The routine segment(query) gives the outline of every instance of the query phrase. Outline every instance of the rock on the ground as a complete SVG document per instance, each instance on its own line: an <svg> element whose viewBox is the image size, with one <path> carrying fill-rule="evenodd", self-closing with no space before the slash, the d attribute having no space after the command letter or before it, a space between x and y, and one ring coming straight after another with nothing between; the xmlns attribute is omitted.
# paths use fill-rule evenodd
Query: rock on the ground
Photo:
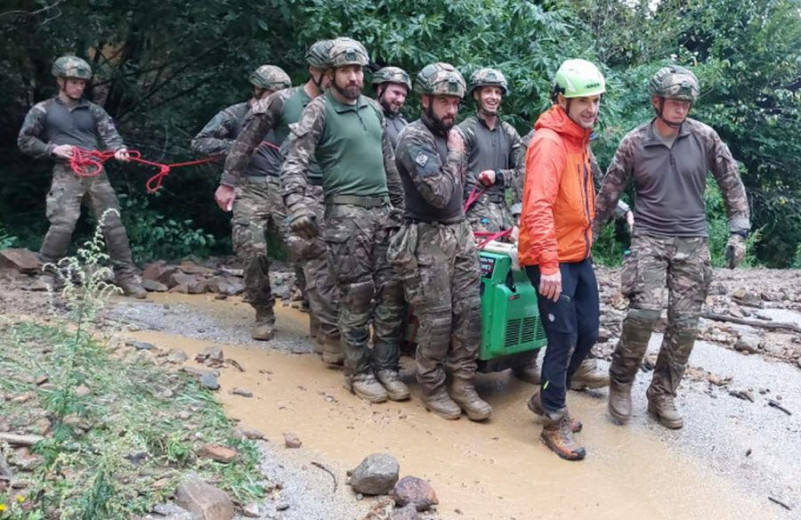
<svg viewBox="0 0 801 520"><path fill-rule="evenodd" d="M210 459L218 462L225 463L231 462L237 458L238 452L231 448L214 444L205 444L197 452L198 457Z"/></svg>
<svg viewBox="0 0 801 520"><path fill-rule="evenodd" d="M252 518L258 518L262 515L259 506L254 501L245 505L242 509L242 513L245 517Z"/></svg>
<svg viewBox="0 0 801 520"><path fill-rule="evenodd" d="M0 480L10 481L13 477L13 473L12 470L6 461L2 453L0 453Z"/></svg>
<svg viewBox="0 0 801 520"><path fill-rule="evenodd" d="M410 503L403 507L395 510L390 514L389 520L421 520L421 517L416 509L415 505Z"/></svg>
<svg viewBox="0 0 801 520"><path fill-rule="evenodd" d="M175 504L195 514L197 520L231 520L234 515L234 505L230 497L224 492L200 480L195 480L182 483L175 491Z"/></svg>
<svg viewBox="0 0 801 520"><path fill-rule="evenodd" d="M232 395L236 395L248 398L252 398L253 396L253 392L247 389L239 388L234 388L231 392Z"/></svg>
<svg viewBox="0 0 801 520"><path fill-rule="evenodd" d="M220 386L215 373L210 371L198 369L193 367L184 367L183 370L197 379L202 386L211 390L218 390Z"/></svg>
<svg viewBox="0 0 801 520"><path fill-rule="evenodd" d="M164 504L155 505L152 511L154 513L162 520L193 520L193 514L185 509L172 503L168 503ZM147 518L158 518L154 516L144 517Z"/></svg>
<svg viewBox="0 0 801 520"><path fill-rule="evenodd" d="M760 350L761 338L758 336L746 334L740 337L735 344L734 348L738 351L747 353L752 354L757 352Z"/></svg>
<svg viewBox="0 0 801 520"><path fill-rule="evenodd" d="M165 261L160 260L146 265L142 272L143 283L145 280L158 281L162 277L167 269Z"/></svg>
<svg viewBox="0 0 801 520"><path fill-rule="evenodd" d="M392 455L384 453L378 453L366 457L351 473L350 485L355 492L367 495L379 495L388 493L399 479L399 463Z"/></svg>
<svg viewBox="0 0 801 520"><path fill-rule="evenodd" d="M128 341L126 344L138 350L152 350L156 347L152 343L141 341Z"/></svg>
<svg viewBox="0 0 801 520"><path fill-rule="evenodd" d="M30 250L19 248L12 248L8 249L0 250L0 268L6 268L15 269L22 273L35 274L40 270L41 266L36 254Z"/></svg>
<svg viewBox="0 0 801 520"><path fill-rule="evenodd" d="M288 433L284 433L285 443L285 447L290 448L299 448L302 446L302 442L296 434L291 432L286 432Z"/></svg>
<svg viewBox="0 0 801 520"><path fill-rule="evenodd" d="M412 503L418 511L427 511L431 506L439 503L435 491L427 481L413 476L408 476L399 480L395 485L390 495L395 501L396 505L402 507Z"/></svg>
<svg viewBox="0 0 801 520"><path fill-rule="evenodd" d="M220 363L224 361L224 354L222 348L218 346L208 346L203 351L196 355L195 360L198 362L202 363L207 361Z"/></svg>
<svg viewBox="0 0 801 520"><path fill-rule="evenodd" d="M167 357L167 362L177 364L185 362L188 358L188 355L182 350L174 348L168 352Z"/></svg>
<svg viewBox="0 0 801 520"><path fill-rule="evenodd" d="M166 285L154 280L146 279L142 279L142 285L145 290L151 292L167 292L169 288Z"/></svg>

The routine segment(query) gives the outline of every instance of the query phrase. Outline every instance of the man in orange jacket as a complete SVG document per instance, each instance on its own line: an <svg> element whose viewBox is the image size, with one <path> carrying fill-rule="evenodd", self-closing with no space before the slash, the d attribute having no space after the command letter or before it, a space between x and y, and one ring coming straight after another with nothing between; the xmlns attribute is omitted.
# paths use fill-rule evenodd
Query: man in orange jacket
<svg viewBox="0 0 801 520"><path fill-rule="evenodd" d="M538 304L548 343L543 363L541 388L528 401L529 410L543 417L542 442L563 459L582 460L587 452L572 438L583 426L568 413L565 398L570 379L597 340L599 324L599 293L591 259L592 229L595 197L588 146L591 133L597 120L602 95L605 91L605 79L594 64L584 60L566 60L556 73L553 95L554 105L539 117L535 125L536 133L527 151L526 172L518 249L520 261L538 292Z"/></svg>

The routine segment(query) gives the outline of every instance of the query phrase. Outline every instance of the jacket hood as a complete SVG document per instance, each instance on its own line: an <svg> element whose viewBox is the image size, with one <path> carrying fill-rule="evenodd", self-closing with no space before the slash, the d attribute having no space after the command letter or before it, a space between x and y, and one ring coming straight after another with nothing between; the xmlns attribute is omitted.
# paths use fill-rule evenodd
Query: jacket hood
<svg viewBox="0 0 801 520"><path fill-rule="evenodd" d="M593 129L585 129L570 119L565 111L559 104L553 106L547 111L540 115L535 124L535 129L538 130L547 128L552 130L569 139L584 143L588 143Z"/></svg>

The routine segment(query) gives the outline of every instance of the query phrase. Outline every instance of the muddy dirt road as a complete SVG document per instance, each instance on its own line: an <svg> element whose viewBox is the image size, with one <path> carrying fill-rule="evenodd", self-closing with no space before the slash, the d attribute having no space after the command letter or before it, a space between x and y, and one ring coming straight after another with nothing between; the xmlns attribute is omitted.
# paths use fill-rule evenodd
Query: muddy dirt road
<svg viewBox="0 0 801 520"><path fill-rule="evenodd" d="M690 361L694 375L683 382L678 401L686 415L686 428L677 432L666 431L646 416L644 392L651 374L642 373L635 388L635 416L628 427L614 426L605 415L606 391L569 394L571 409L585 424L581 438L589 454L583 463L562 462L538 442L539 427L524 406L532 388L504 373L481 376L478 388L496 411L488 424L476 424L465 419L448 423L425 411L416 394L410 402L372 405L359 401L342 388L340 372L325 368L313 352L307 337L308 315L279 305L276 339L259 345L247 337L252 310L235 298L217 300L211 295L150 294L150 301L116 300L109 309L111 318L133 325L122 336L148 341L162 349L181 348L191 356L187 366L196 366L192 355L210 345L223 346L226 357L235 359L246 372L230 367L221 370L219 399L244 428L257 428L266 434L283 470L295 476L285 483L285 495L294 505L280 518L360 518L372 501L355 502L345 482L346 472L373 452L389 452L399 460L402 474L428 478L440 497L439 516L450 519L618 519L623 518L678 519L800 518L801 507L801 370L794 366L700 342ZM304 444L299 450L283 449L283 433L295 432ZM710 383L702 375L708 372L733 377L725 388ZM753 402L728 395L731 388L750 392ZM334 480L311 462L330 468L337 479L337 493L332 493ZM253 399L229 393L235 386L253 391ZM794 414L789 416L766 403L774 398ZM344 501L351 505L337 509L336 517L325 504ZM417 391L408 365L405 379ZM654 335L651 347L657 349L662 336ZM787 505L791 512L769 500L770 496Z"/></svg>

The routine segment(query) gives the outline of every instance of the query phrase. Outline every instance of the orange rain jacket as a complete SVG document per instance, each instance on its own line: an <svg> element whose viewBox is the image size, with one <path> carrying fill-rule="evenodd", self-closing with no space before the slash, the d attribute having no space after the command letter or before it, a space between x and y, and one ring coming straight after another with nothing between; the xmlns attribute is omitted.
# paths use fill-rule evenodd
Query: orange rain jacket
<svg viewBox="0 0 801 520"><path fill-rule="evenodd" d="M578 262L590 257L592 242L591 226L594 215L595 195L588 149L591 130L583 128L571 120L561 106L555 105L539 117L535 125L535 134L528 148L526 158L526 171L518 250L520 265L525 266L539 265L542 273L548 275L558 272L560 262Z"/></svg>

